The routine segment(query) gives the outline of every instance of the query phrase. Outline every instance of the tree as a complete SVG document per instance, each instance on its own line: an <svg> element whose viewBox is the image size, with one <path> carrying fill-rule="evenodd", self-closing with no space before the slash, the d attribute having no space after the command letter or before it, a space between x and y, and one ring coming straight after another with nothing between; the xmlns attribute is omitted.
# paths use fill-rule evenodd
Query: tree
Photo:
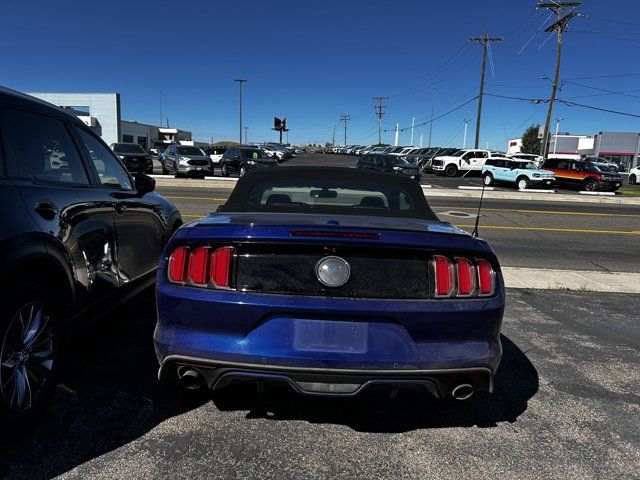
<svg viewBox="0 0 640 480"><path fill-rule="evenodd" d="M540 125L533 124L527 128L523 134L522 139L521 153L539 154L540 152L542 140L538 136L539 129Z"/></svg>

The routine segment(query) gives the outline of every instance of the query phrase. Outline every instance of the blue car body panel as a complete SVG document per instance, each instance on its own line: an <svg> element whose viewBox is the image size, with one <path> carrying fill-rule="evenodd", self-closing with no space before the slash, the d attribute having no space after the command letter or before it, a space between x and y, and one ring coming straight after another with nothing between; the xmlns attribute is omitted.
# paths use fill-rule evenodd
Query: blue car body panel
<svg viewBox="0 0 640 480"><path fill-rule="evenodd" d="M500 331L505 299L503 281L495 255L488 244L447 223L425 220L355 216L275 214L263 213L221 213L211 215L178 230L167 246L157 277L157 296L158 318L154 339L162 374L175 374L174 364L217 365L245 365L273 369L306 369L310 371L381 372L403 374L418 371L483 371L491 378L501 358ZM167 280L167 257L177 246L207 244L232 245L241 242L256 244L272 244L286 252L288 244L382 247L390 250L411 248L423 252L426 260L433 252L462 254L489 260L496 270L496 294L487 298L419 299L393 299L295 295L210 289L173 284ZM291 231L376 233L377 238L292 238Z"/></svg>

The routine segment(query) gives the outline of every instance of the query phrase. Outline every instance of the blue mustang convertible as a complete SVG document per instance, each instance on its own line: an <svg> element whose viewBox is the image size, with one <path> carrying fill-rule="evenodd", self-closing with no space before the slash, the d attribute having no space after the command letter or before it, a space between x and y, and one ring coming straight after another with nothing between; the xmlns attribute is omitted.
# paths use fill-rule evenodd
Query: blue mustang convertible
<svg viewBox="0 0 640 480"><path fill-rule="evenodd" d="M499 336L505 301L504 284L497 259L488 243L436 218L416 181L397 175L344 168L291 167L284 169L258 169L241 177L226 203L214 213L179 229L167 245L157 277L158 320L154 337L161 378L179 378L189 389L204 386L215 390L237 381L278 382L288 384L299 393L311 395L350 396L372 387L419 388L439 398L467 399L476 391L491 392L502 351Z"/></svg>

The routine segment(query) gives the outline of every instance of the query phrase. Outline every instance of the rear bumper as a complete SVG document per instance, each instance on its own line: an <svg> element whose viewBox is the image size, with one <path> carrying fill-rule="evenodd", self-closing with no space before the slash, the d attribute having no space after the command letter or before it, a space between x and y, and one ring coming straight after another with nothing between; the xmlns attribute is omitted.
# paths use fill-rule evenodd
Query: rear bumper
<svg viewBox="0 0 640 480"><path fill-rule="evenodd" d="M350 383L350 376L356 377L358 385L388 383L417 383L435 385L438 397L462 376L478 390L491 391L492 377L498 366L502 352L499 337L504 305L504 291L500 289L497 297L469 300L387 300L296 296L208 290L166 284L159 273L157 284L158 321L154 334L155 349L163 377L175 375L180 367L196 365L213 389L225 374L235 378L257 379L261 377L286 383L301 391L300 383ZM308 381L303 378L318 376L326 381Z"/></svg>
<svg viewBox="0 0 640 480"><path fill-rule="evenodd" d="M179 379L179 373L188 370L196 370L202 377L204 386L214 391L233 383L250 382L262 382L289 386L297 393L314 396L355 396L366 390L391 387L422 390L438 398L448 397L458 385L468 385L476 392L493 392L494 384L494 373L488 368L447 369L425 370L367 370L281 367L233 362L221 362L198 358L171 355L165 358L158 373L159 379Z"/></svg>

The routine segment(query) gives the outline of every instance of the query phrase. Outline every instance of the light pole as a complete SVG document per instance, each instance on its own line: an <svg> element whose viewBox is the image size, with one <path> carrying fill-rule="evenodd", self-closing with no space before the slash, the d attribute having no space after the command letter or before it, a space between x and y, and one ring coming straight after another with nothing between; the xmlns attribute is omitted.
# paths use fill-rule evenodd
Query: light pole
<svg viewBox="0 0 640 480"><path fill-rule="evenodd" d="M160 125L159 123L160 128L162 128L163 122L162 102L162 96L163 92L161 90L159 93L159 97L160 115Z"/></svg>
<svg viewBox="0 0 640 480"><path fill-rule="evenodd" d="M242 83L244 83L248 81L244 79L236 79L233 81L238 82L239 86L239 143L242 144L242 132L243 128L242 119Z"/></svg>
<svg viewBox="0 0 640 480"><path fill-rule="evenodd" d="M411 135L410 138L410 145L413 146L414 136L414 132L415 120L420 117L412 117Z"/></svg>
<svg viewBox="0 0 640 480"><path fill-rule="evenodd" d="M556 127L555 131L554 144L553 152L554 156L556 153L556 149L557 145L558 137L559 124L561 120L564 120L560 117L556 117Z"/></svg>
<svg viewBox="0 0 640 480"><path fill-rule="evenodd" d="M469 120L465 118L464 121L465 123L464 128L463 143L463 147L461 148L465 149L466 147L467 132L467 128Z"/></svg>
<svg viewBox="0 0 640 480"><path fill-rule="evenodd" d="M244 144L247 145L248 143L248 131L249 127L247 126L245 126L244 129L245 132L244 137Z"/></svg>
<svg viewBox="0 0 640 480"><path fill-rule="evenodd" d="M431 147L432 134L433 120L434 109L435 101L435 91L436 87L434 84L432 87L433 94L432 99L431 113L430 120L429 136L428 147Z"/></svg>

